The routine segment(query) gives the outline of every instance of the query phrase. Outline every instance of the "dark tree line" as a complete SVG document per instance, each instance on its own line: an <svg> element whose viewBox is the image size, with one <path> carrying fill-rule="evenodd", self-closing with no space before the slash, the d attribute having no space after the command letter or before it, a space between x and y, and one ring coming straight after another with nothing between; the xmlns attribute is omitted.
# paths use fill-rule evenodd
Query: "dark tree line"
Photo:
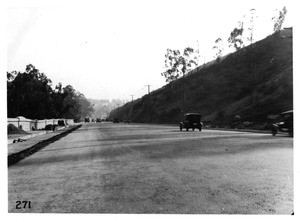
<svg viewBox="0 0 300 222"><path fill-rule="evenodd" d="M8 117L23 116L30 119L40 119L63 118L73 119L77 121L87 116L91 115L94 111L92 104L87 100L83 94L77 91L70 85L63 87L61 83L57 84L53 90L52 87L52 82L44 73L40 73L32 64L26 66L25 72L7 72L7 93Z"/></svg>

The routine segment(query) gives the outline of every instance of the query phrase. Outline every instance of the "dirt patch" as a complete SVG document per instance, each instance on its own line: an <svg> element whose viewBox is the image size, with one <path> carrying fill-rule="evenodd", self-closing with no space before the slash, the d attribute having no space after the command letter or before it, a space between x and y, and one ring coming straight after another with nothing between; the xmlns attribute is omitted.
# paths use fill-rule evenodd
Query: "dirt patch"
<svg viewBox="0 0 300 222"><path fill-rule="evenodd" d="M28 134L28 133L21 129L20 129L12 124L9 124L7 127L7 131L8 135L13 134Z"/></svg>
<svg viewBox="0 0 300 222"><path fill-rule="evenodd" d="M83 125L79 125L74 127L69 130L65 131L62 133L50 138L40 142L24 150L17 153L12 154L8 156L8 167L19 162L21 160L33 154L42 149L51 143L55 142L56 141L65 136L71 132L81 127Z"/></svg>

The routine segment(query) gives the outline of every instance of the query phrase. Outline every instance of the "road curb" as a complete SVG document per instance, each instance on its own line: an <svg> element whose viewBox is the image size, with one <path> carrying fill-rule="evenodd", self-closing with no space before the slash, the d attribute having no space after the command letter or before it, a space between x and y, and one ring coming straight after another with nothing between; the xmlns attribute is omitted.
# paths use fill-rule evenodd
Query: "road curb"
<svg viewBox="0 0 300 222"><path fill-rule="evenodd" d="M55 142L56 141L65 136L73 131L74 131L81 127L82 126L81 124L64 131L61 133L42 141L28 148L16 153L10 154L8 157L8 167L17 163L21 160L29 156L42 149L51 143Z"/></svg>

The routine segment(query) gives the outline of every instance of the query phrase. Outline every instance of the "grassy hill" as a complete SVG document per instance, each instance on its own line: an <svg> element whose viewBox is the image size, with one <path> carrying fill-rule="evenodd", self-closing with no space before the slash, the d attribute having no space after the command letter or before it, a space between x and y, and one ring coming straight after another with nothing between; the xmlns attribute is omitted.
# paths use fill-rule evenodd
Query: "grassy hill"
<svg viewBox="0 0 300 222"><path fill-rule="evenodd" d="M283 111L293 109L293 68L292 45L292 38L282 38L280 31L235 53L228 55L218 63L214 63L173 82L139 99L127 104L112 112L110 117L118 116L122 119L130 119L136 122L159 123L177 123L181 120L183 112L198 112L203 114L203 121L208 124L235 127L246 121L257 123L267 123L267 116L273 114L277 114ZM183 82L185 82L185 91L186 99L183 110Z"/></svg>

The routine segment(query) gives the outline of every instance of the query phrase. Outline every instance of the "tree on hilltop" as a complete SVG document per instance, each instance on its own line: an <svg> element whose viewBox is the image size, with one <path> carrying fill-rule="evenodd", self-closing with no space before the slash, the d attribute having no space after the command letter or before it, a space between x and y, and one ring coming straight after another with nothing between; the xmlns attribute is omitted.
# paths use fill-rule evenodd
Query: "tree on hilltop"
<svg viewBox="0 0 300 222"><path fill-rule="evenodd" d="M165 69L166 69L161 75L166 78L166 82L171 82L177 79L182 75L183 76L194 68L198 65L197 61L197 57L193 48L189 47L188 47L186 48L185 48L182 55L181 54L179 50L177 50L167 49L167 53L165 55Z"/></svg>
<svg viewBox="0 0 300 222"><path fill-rule="evenodd" d="M236 51L237 51L244 47L244 43L243 42L242 37L244 30L244 26L243 22L239 22L237 28L236 26L230 34L230 36L227 41L228 41L230 47L234 47Z"/></svg>
<svg viewBox="0 0 300 222"><path fill-rule="evenodd" d="M272 17L272 21L274 22L273 31L276 32L280 30L281 30L283 22L284 22L286 14L287 14L287 10L285 6L284 6L282 10L280 12L279 10L279 15Z"/></svg>
<svg viewBox="0 0 300 222"><path fill-rule="evenodd" d="M223 54L224 48L223 44L223 40L220 38L219 38L215 40L215 46L214 44L213 49L215 52L216 61L219 62Z"/></svg>

